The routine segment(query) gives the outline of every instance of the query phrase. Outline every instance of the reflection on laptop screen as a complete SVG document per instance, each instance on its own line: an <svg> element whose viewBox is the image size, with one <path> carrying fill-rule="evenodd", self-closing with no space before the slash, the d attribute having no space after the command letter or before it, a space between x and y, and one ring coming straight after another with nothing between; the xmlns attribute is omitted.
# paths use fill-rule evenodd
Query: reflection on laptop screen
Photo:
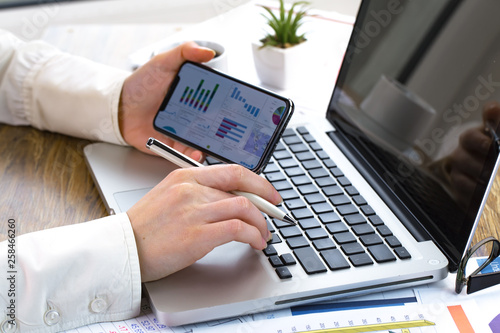
<svg viewBox="0 0 500 333"><path fill-rule="evenodd" d="M336 123L346 147L355 152L352 156L364 159L372 178L385 180L386 189L392 194L386 195L387 200L397 200L400 208L399 214L402 220L418 220L422 228L434 234L437 243L455 252L457 259L461 256L480 210L498 154L496 135L500 118L500 97L500 27L496 18L500 10L500 1L459 1L437 0L433 1L365 1L360 10L360 24L355 27L353 37L355 42L346 52L345 61L348 65L340 72L336 90L329 107L328 118Z"/></svg>

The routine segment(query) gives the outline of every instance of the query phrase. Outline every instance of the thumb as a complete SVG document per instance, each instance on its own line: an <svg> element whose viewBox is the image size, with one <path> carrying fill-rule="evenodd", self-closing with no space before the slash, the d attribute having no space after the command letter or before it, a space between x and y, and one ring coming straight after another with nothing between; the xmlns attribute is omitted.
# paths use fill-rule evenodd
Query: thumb
<svg viewBox="0 0 500 333"><path fill-rule="evenodd" d="M161 53L156 56L160 62L168 62L170 67L178 67L187 60L195 62L207 62L211 60L215 55L215 51L211 49L197 45L195 42L191 41L190 42L186 42L176 47L169 52Z"/></svg>

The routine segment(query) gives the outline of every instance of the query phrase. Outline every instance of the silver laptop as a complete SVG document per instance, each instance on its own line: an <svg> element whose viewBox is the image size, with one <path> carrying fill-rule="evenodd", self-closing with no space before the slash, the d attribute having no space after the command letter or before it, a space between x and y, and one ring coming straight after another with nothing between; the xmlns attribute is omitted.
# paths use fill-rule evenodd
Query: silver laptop
<svg viewBox="0 0 500 333"><path fill-rule="evenodd" d="M381 0L362 3L325 118L287 128L263 174L280 192L285 200L283 207L299 221L299 226L290 226L268 218L268 224L275 237L265 251L257 251L244 244L232 243L217 248L192 266L165 278L145 285L154 312L160 322L171 326L245 314L433 282L443 279L449 271L453 271L470 243L498 166L497 121L490 119L487 126L482 122L486 102L500 99L500 28L495 17L500 10L500 2L494 0L476 1L431 0L394 2ZM115 213L125 211L175 167L159 158L142 154L132 149L105 144L92 144L85 149L88 164L109 211ZM488 144L476 144L476 139L481 139Z"/></svg>

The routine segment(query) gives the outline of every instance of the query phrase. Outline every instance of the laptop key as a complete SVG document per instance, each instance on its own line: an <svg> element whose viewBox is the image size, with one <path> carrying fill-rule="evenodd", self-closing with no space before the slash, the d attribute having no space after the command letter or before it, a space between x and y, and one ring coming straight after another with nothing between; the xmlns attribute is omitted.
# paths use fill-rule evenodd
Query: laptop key
<svg viewBox="0 0 500 333"><path fill-rule="evenodd" d="M341 187L337 185L332 185L334 186L329 186L322 188L324 194L330 197L330 196L334 196L338 195L343 194L342 188Z"/></svg>
<svg viewBox="0 0 500 333"><path fill-rule="evenodd" d="M265 176L269 182L280 181L285 180L286 178L286 177L282 172L278 171L275 172L265 173Z"/></svg>
<svg viewBox="0 0 500 333"><path fill-rule="evenodd" d="M286 175L290 177L299 176L304 175L305 173L298 165L297 167L293 167L286 169L285 170Z"/></svg>
<svg viewBox="0 0 500 333"><path fill-rule="evenodd" d="M316 250L321 251L328 249L335 249L336 247L335 243L329 238L322 238L312 241L313 245Z"/></svg>
<svg viewBox="0 0 500 333"><path fill-rule="evenodd" d="M328 159L329 159L329 157L328 153L323 150L324 149L318 149L320 150L316 150L316 154L321 160Z"/></svg>
<svg viewBox="0 0 500 333"><path fill-rule="evenodd" d="M297 153L309 151L309 149L306 145L302 143L297 143L299 144L294 144L289 146L289 149L295 154Z"/></svg>
<svg viewBox="0 0 500 333"><path fill-rule="evenodd" d="M273 182L272 184L276 190L280 192L280 191L285 190L291 189L293 188L291 184L290 184L288 180L285 180L281 181Z"/></svg>
<svg viewBox="0 0 500 333"><path fill-rule="evenodd" d="M325 177L317 178L316 177L315 181L318 185L320 188L328 186L336 185L336 182L334 178L330 176Z"/></svg>
<svg viewBox="0 0 500 333"><path fill-rule="evenodd" d="M290 227L290 224L284 221L274 218L272 219L273 223L278 229L283 228Z"/></svg>
<svg viewBox="0 0 500 333"><path fill-rule="evenodd" d="M305 141L309 143L316 142L316 141L312 135L308 133L307 134L303 134L302 136Z"/></svg>
<svg viewBox="0 0 500 333"><path fill-rule="evenodd" d="M364 249L359 243L355 242L356 243L351 243L345 244L341 246L342 251L347 255L352 255L356 254L365 253L365 251Z"/></svg>
<svg viewBox="0 0 500 333"><path fill-rule="evenodd" d="M328 250L320 251L320 255L325 261L330 270L336 270L350 268L350 265L338 249L330 249Z"/></svg>
<svg viewBox="0 0 500 333"><path fill-rule="evenodd" d="M394 249L394 251L399 258L402 259L410 259L411 257L410 253L405 249L407 248L402 247L398 247Z"/></svg>
<svg viewBox="0 0 500 333"><path fill-rule="evenodd" d="M336 222L334 223L330 223L326 224L326 227L328 231L332 234L341 232L345 232L349 231L349 228L342 222Z"/></svg>
<svg viewBox="0 0 500 333"><path fill-rule="evenodd" d="M361 206L360 208L363 213L368 216L370 215L374 215L375 213L375 212L371 206L369 205L363 205L365 206Z"/></svg>
<svg viewBox="0 0 500 333"><path fill-rule="evenodd" d="M277 252L273 245L269 244L268 245L263 251L264 254L269 257L269 256L276 255L277 255Z"/></svg>
<svg viewBox="0 0 500 333"><path fill-rule="evenodd" d="M316 228L312 229L309 229L305 232L308 239L313 240L324 238L328 237L328 234L324 229L320 228Z"/></svg>
<svg viewBox="0 0 500 333"><path fill-rule="evenodd" d="M345 216L344 219L348 225L353 226L353 225L362 224L366 223L366 220L364 216L358 213L359 214L353 214Z"/></svg>
<svg viewBox="0 0 500 333"><path fill-rule="evenodd" d="M309 174L313 179L318 178L329 176L328 172L323 168L315 168L317 169L313 169L309 170Z"/></svg>
<svg viewBox="0 0 500 333"><path fill-rule="evenodd" d="M313 184L306 184L308 185L303 185L298 187L299 191L302 195L305 195L319 192L319 190L317 186Z"/></svg>
<svg viewBox="0 0 500 333"><path fill-rule="evenodd" d="M383 243L382 239L376 234L367 234L369 235L364 235L359 238L363 245L368 246L376 245L381 244Z"/></svg>
<svg viewBox="0 0 500 333"><path fill-rule="evenodd" d="M279 141L275 148L275 151L285 150L286 149L285 146L282 141Z"/></svg>
<svg viewBox="0 0 500 333"><path fill-rule="evenodd" d="M307 160L311 160L315 159L315 157L312 152L306 151L308 152L303 152L296 154L296 158L300 161L302 162Z"/></svg>
<svg viewBox="0 0 500 333"><path fill-rule="evenodd" d="M303 247L307 247L310 245L304 236L298 236L296 237L292 237L287 239L286 242L291 249L295 249Z"/></svg>
<svg viewBox="0 0 500 333"><path fill-rule="evenodd" d="M306 206L306 203L300 198L295 199L289 200L284 202L285 206L290 210L298 209L307 207Z"/></svg>
<svg viewBox="0 0 500 333"><path fill-rule="evenodd" d="M385 262L397 260L396 259L391 250L384 244L378 244L380 245L369 246L368 249L369 252L375 260L379 263Z"/></svg>
<svg viewBox="0 0 500 333"><path fill-rule="evenodd" d="M364 197L360 195L356 195L352 197L353 201L357 204L355 205L362 206L367 204L367 202L364 198Z"/></svg>
<svg viewBox="0 0 500 333"><path fill-rule="evenodd" d="M320 214L329 212L333 212L333 209L330 204L326 203L320 203L312 205L312 209L316 214Z"/></svg>
<svg viewBox="0 0 500 333"><path fill-rule="evenodd" d="M295 144L303 142L302 141L298 135L294 134L294 135L287 136L282 138L283 142L287 145L290 145Z"/></svg>
<svg viewBox="0 0 500 333"><path fill-rule="evenodd" d="M346 186L345 189L347 193L351 196L354 196L359 194L358 190L353 186L351 184L350 186Z"/></svg>
<svg viewBox="0 0 500 333"><path fill-rule="evenodd" d="M393 235L391 230L390 229L390 228L385 225L382 225L377 227L377 230L380 235L385 238L386 237L391 236Z"/></svg>
<svg viewBox="0 0 500 333"><path fill-rule="evenodd" d="M300 126L296 128L297 132L301 134L302 135L309 134L309 132L305 126Z"/></svg>
<svg viewBox="0 0 500 333"><path fill-rule="evenodd" d="M332 175L336 177L340 177L344 176L343 172L337 167L335 166L331 168L330 167L330 171Z"/></svg>
<svg viewBox="0 0 500 333"><path fill-rule="evenodd" d="M291 128L287 128L283 131L282 136L283 137L292 136L296 135L294 130Z"/></svg>
<svg viewBox="0 0 500 333"><path fill-rule="evenodd" d="M334 223L332 222L337 222L341 221L341 218L334 212L328 212L330 213L321 214L318 216L320 220L323 224Z"/></svg>
<svg viewBox="0 0 500 333"><path fill-rule="evenodd" d="M292 275L287 267L283 266L284 267L279 267L275 269L275 270L277 274L280 279L288 279L292 277Z"/></svg>
<svg viewBox="0 0 500 333"><path fill-rule="evenodd" d="M385 239L388 245L393 248L400 247L401 245L400 241L394 236L388 236L390 237L386 237Z"/></svg>
<svg viewBox="0 0 500 333"><path fill-rule="evenodd" d="M307 274L312 274L319 273L327 271L325 266L317 254L314 249L309 246L295 249L294 248L293 252L300 264L304 269Z"/></svg>
<svg viewBox="0 0 500 333"><path fill-rule="evenodd" d="M330 158L329 157L323 160L324 165L328 168L332 168L337 166L335 162Z"/></svg>
<svg viewBox="0 0 500 333"><path fill-rule="evenodd" d="M338 206L351 203L351 202L350 198L343 194L340 195L332 196L329 198L331 203L335 206Z"/></svg>
<svg viewBox="0 0 500 333"><path fill-rule="evenodd" d="M362 266L369 265L373 264L373 262L369 256L368 254L364 253L360 254L357 254L350 256L349 255L349 259L353 265L353 266L357 267Z"/></svg>
<svg viewBox="0 0 500 333"><path fill-rule="evenodd" d="M309 144L311 145L310 146L312 150L317 151L322 150L322 146L318 143L317 142L313 142Z"/></svg>
<svg viewBox="0 0 500 333"><path fill-rule="evenodd" d="M337 244L341 245L346 243L355 242L356 242L356 238L352 233L348 232L342 232L338 233L334 233L332 236L337 243Z"/></svg>
<svg viewBox="0 0 500 333"><path fill-rule="evenodd" d="M291 167L293 167L298 166L298 162L291 158L287 158L283 159L279 159L278 162L281 167L285 169Z"/></svg>
<svg viewBox="0 0 500 333"><path fill-rule="evenodd" d="M337 178L338 183L342 185L344 187L351 185L351 183L350 181L347 177L343 176L342 176Z"/></svg>
<svg viewBox="0 0 500 333"><path fill-rule="evenodd" d="M352 204L348 204L346 205L338 206L337 209L340 214L340 215L344 216L346 215L358 213L358 209Z"/></svg>
<svg viewBox="0 0 500 333"><path fill-rule="evenodd" d="M279 161L286 159L291 159L292 155L286 150L275 150L273 154L274 159L275 159Z"/></svg>
<svg viewBox="0 0 500 333"><path fill-rule="evenodd" d="M302 231L296 226L287 226L289 227L284 227L280 229L279 230L283 238L288 238L292 237L301 236L302 235Z"/></svg>
<svg viewBox="0 0 500 333"><path fill-rule="evenodd" d="M306 200L308 204L315 204L319 203L326 202L326 200L322 194L318 193L314 193L305 196L305 200Z"/></svg>
<svg viewBox="0 0 500 333"><path fill-rule="evenodd" d="M296 264L296 260L295 259L291 253L285 253L281 255L280 254L280 258L283 264L287 266L294 265Z"/></svg>
<svg viewBox="0 0 500 333"><path fill-rule="evenodd" d="M267 242L270 244L274 244L281 243L282 241L279 236L275 233L274 234L273 232L271 241Z"/></svg>
<svg viewBox="0 0 500 333"><path fill-rule="evenodd" d="M279 169L276 163L268 163L263 172L265 174L273 172L279 171Z"/></svg>
<svg viewBox="0 0 500 333"><path fill-rule="evenodd" d="M352 227L352 231L358 236L362 235L371 234L375 232L373 228L368 223L365 223L361 224L355 225Z"/></svg>
<svg viewBox="0 0 500 333"><path fill-rule="evenodd" d="M368 217L368 218L372 225L377 226L383 225L385 224L381 218L377 215L372 215Z"/></svg>
<svg viewBox="0 0 500 333"><path fill-rule="evenodd" d="M316 168L321 168L322 166L322 164L317 160L316 159L312 160L304 161L302 164L304 168L308 170Z"/></svg>
<svg viewBox="0 0 500 333"><path fill-rule="evenodd" d="M274 267L278 267L283 266L283 264L279 256L275 255L273 255L268 258L268 259L272 266Z"/></svg>
<svg viewBox="0 0 500 333"><path fill-rule="evenodd" d="M279 191L280 195L281 195L282 199L286 201L287 200L299 198L299 195L295 189L288 189L290 190L285 190Z"/></svg>
<svg viewBox="0 0 500 333"><path fill-rule="evenodd" d="M304 176L299 176L291 177L292 183L297 186L306 185L306 184L310 184L312 183L310 179L307 176L303 175Z"/></svg>
<svg viewBox="0 0 500 333"><path fill-rule="evenodd" d="M317 220L314 218L305 218L307 219L302 219L299 221L298 222L299 226L304 230L321 227L321 225L318 220Z"/></svg>
<svg viewBox="0 0 500 333"><path fill-rule="evenodd" d="M310 208L304 208L300 209L297 209L292 211L292 214L295 219L299 221L304 218L308 218L313 217L313 213L308 209Z"/></svg>

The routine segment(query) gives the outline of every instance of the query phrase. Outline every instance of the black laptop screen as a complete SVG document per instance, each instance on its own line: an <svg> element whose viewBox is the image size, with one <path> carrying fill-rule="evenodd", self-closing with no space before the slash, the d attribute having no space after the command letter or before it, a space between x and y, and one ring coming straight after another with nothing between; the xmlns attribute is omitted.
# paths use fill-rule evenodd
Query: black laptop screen
<svg viewBox="0 0 500 333"><path fill-rule="evenodd" d="M424 239L433 239L450 257L452 270L463 253L467 245L498 157L498 143L495 139L500 124L500 27L496 18L500 10L500 1L494 0L475 1L425 0L413 1L375 0L362 3L328 111L328 117L339 131L331 136L340 139L348 153L366 166L366 171L374 182L384 186L374 186L385 193L385 198L395 204L394 209L402 220L413 223L418 221Z"/></svg>

